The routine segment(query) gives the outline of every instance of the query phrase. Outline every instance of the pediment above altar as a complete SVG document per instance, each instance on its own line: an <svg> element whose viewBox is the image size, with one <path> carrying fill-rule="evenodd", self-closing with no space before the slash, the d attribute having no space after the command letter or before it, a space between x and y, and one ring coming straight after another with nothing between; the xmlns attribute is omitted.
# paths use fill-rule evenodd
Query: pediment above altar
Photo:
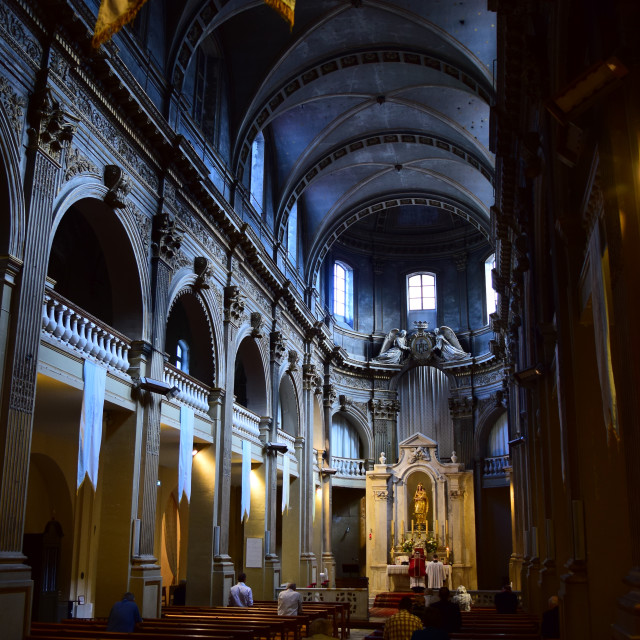
<svg viewBox="0 0 640 640"><path fill-rule="evenodd" d="M416 433L399 443L399 453L398 462L392 466L394 473L400 477L404 476L412 467L421 466L426 466L433 470L437 478L442 474L459 472L463 470L465 466L454 463L441 463L438 457L438 443L421 433Z"/></svg>
<svg viewBox="0 0 640 640"><path fill-rule="evenodd" d="M435 441L420 433L414 433L410 437L399 443L400 449L407 448L420 447L424 447L433 448L437 447L437 443Z"/></svg>

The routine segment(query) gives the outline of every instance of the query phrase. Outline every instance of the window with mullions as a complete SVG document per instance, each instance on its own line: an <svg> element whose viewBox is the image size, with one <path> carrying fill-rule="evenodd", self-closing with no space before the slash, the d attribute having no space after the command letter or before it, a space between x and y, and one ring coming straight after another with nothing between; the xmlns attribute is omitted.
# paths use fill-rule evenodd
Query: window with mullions
<svg viewBox="0 0 640 640"><path fill-rule="evenodd" d="M427 273L413 274L408 276L407 283L408 307L409 311L430 310L436 310L436 304L435 275Z"/></svg>
<svg viewBox="0 0 640 640"><path fill-rule="evenodd" d="M336 319L343 321L353 327L353 269L343 262L337 261L334 262L333 303L333 313Z"/></svg>
<svg viewBox="0 0 640 640"><path fill-rule="evenodd" d="M251 203L258 213L262 213L263 209L264 185L264 170L265 142L263 134L261 130L256 136L252 144L251 153L250 184L250 189Z"/></svg>
<svg viewBox="0 0 640 640"><path fill-rule="evenodd" d="M298 231L297 206L297 201L292 207L289 213L287 225L287 252L289 260L295 265L297 264Z"/></svg>
<svg viewBox="0 0 640 640"><path fill-rule="evenodd" d="M489 322L489 316L496 311L497 305L497 292L493 289L492 282L492 271L495 267L495 254L491 254L485 261L485 279L486 301L486 306L487 310L486 321Z"/></svg>

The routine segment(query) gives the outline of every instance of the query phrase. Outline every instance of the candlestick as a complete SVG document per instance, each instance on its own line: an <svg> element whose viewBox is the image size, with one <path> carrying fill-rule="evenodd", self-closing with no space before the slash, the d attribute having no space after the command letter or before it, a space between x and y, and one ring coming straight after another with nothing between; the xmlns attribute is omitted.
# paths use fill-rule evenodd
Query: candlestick
<svg viewBox="0 0 640 640"><path fill-rule="evenodd" d="M412 518L411 525L411 531L413 535L414 532L414 521Z"/></svg>
<svg viewBox="0 0 640 640"><path fill-rule="evenodd" d="M395 529L394 526L394 520L392 520L391 523L391 536L394 536Z"/></svg>
<svg viewBox="0 0 640 640"><path fill-rule="evenodd" d="M438 532L438 519L436 519L435 522L434 533L437 538Z"/></svg>

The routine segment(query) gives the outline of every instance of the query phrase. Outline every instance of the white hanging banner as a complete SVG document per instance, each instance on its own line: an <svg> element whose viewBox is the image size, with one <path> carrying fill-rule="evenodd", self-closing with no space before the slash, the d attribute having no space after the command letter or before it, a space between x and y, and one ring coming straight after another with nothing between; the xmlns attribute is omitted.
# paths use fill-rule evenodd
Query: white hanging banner
<svg viewBox="0 0 640 640"><path fill-rule="evenodd" d="M89 360L84 360L84 388L79 433L78 467L77 476L77 490L81 486L87 474L94 490L97 486L100 450L101 446L103 423L103 414L106 380L106 369Z"/></svg>
<svg viewBox="0 0 640 640"><path fill-rule="evenodd" d="M193 448L194 413L192 408L181 405L180 412L180 442L179 459L178 482L178 505L182 497L184 491L187 501L190 503Z"/></svg>
<svg viewBox="0 0 640 640"><path fill-rule="evenodd" d="M289 508L289 474L290 476L289 467L289 458L288 452L284 454L283 461L283 468L282 491L282 514Z"/></svg>
<svg viewBox="0 0 640 640"><path fill-rule="evenodd" d="M246 440L242 440L242 476L241 485L242 489L241 494L241 522L244 518L246 512L246 518L249 518L250 512L250 501L251 497L250 486L251 458L251 443Z"/></svg>

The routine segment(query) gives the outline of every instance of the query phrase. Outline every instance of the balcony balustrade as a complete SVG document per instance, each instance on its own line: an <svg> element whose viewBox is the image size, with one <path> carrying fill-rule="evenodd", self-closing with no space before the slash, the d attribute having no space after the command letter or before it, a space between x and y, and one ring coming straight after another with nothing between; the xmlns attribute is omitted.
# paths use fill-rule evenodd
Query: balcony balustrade
<svg viewBox="0 0 640 640"><path fill-rule="evenodd" d="M75 306L63 297L53 292L48 292L44 297L42 317L42 333L47 339L60 344L78 353L84 358L89 357L121 373L126 373L130 366L128 356L130 348L130 341L101 321Z"/></svg>
<svg viewBox="0 0 640 640"><path fill-rule="evenodd" d="M199 411L206 414L209 409L209 401L210 389L198 381L171 365L165 363L164 372L164 382L179 389L179 393L174 398L181 403L190 406Z"/></svg>
<svg viewBox="0 0 640 640"><path fill-rule="evenodd" d="M353 479L360 478L364 480L366 475L366 461L363 459L341 458L343 457L331 456L331 466L337 470L335 478L346 478Z"/></svg>
<svg viewBox="0 0 640 640"><path fill-rule="evenodd" d="M509 455L502 455L504 456L489 457L484 459L484 468L483 473L485 477L504 477L506 474L505 468L510 466Z"/></svg>
<svg viewBox="0 0 640 640"><path fill-rule="evenodd" d="M233 408L233 429L240 437L258 442L260 432L259 427L260 421L260 417L256 414L241 405L234 403Z"/></svg>

